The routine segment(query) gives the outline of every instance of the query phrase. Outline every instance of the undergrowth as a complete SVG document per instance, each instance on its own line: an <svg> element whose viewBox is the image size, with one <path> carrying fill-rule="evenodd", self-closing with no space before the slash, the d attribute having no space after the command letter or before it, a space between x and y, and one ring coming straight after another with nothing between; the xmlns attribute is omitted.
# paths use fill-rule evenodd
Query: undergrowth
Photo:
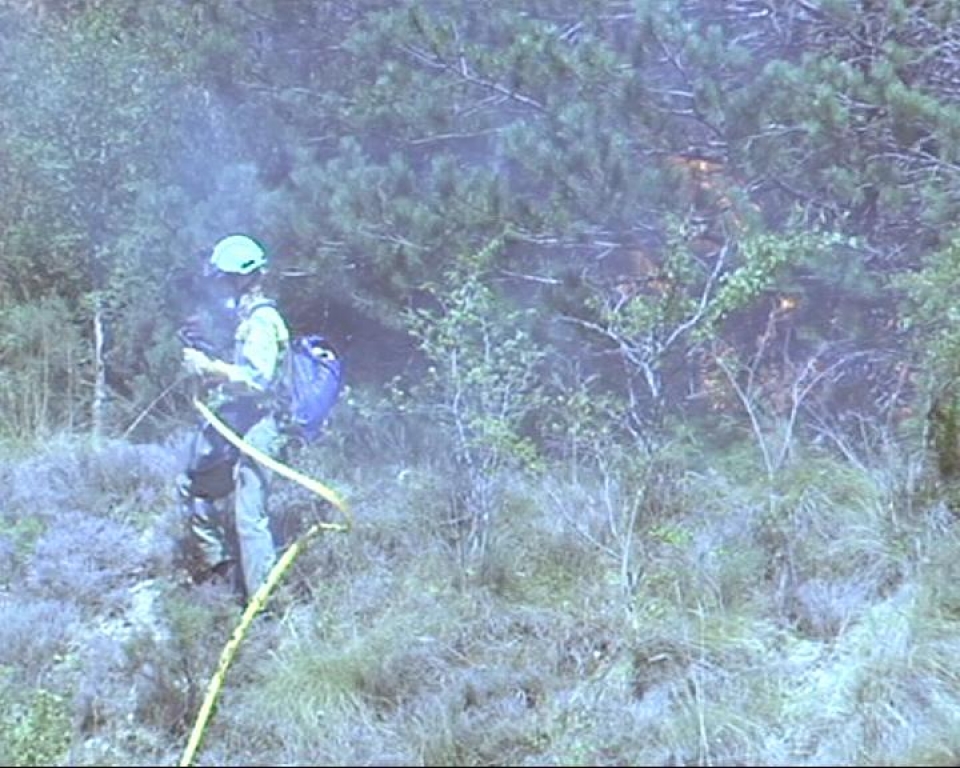
<svg viewBox="0 0 960 768"><path fill-rule="evenodd" d="M956 526L940 504L902 506L904 479L883 465L860 466L812 447L781 470L772 489L764 473L728 472L675 452L668 464L631 467L629 453L598 453L574 471L568 466L530 476L512 470L498 478L501 502L484 551L465 558L450 516L450 479L440 462L387 459L379 472L339 462L333 444L322 445L299 454L297 466L346 494L357 522L350 534L323 534L302 556L284 584L281 615L256 622L229 672L200 754L200 764L554 765L597 764L953 764L960 755L960 677L953 670L960 632ZM12 492L0 518L2 711L0 754L8 764L173 764L181 752L239 610L226 590L190 584L176 563L178 520L171 482L182 456L178 447L111 443L97 448L67 441L28 456L7 454L0 471ZM280 482L273 501L289 540L313 520L333 518L334 511Z"/></svg>

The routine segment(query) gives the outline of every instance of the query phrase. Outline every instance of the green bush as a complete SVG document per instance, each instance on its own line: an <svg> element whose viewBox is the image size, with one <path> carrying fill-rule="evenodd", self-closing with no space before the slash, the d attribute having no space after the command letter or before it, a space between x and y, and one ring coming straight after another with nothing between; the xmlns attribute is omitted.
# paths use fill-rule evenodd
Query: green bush
<svg viewBox="0 0 960 768"><path fill-rule="evenodd" d="M36 766L65 764L72 736L69 698L42 688L30 690L15 689L8 680L3 686L2 704L0 704L0 760L4 765L23 766Z"/></svg>

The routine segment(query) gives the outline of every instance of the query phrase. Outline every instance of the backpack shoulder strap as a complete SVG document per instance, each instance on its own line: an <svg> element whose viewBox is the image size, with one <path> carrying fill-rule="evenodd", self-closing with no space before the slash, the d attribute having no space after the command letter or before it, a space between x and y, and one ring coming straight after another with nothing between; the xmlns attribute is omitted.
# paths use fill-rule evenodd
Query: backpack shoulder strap
<svg viewBox="0 0 960 768"><path fill-rule="evenodd" d="M276 308L278 303L274 300L266 297L259 297L253 301L247 310L247 312L251 315L259 309L263 307L271 307Z"/></svg>
<svg viewBox="0 0 960 768"><path fill-rule="evenodd" d="M290 336L288 328L284 319L277 308L277 304L274 300L263 297L259 297L244 309L244 318L243 323L255 322L258 326L268 325L278 349L279 358L275 366L272 378L267 384L267 390L275 391L285 377L287 368L287 360L290 356L288 351L290 344Z"/></svg>
<svg viewBox="0 0 960 768"><path fill-rule="evenodd" d="M274 300L266 298L261 298L254 301L247 310L247 319L251 318L256 314L268 314L270 322L273 325L276 336L277 343L285 350L290 341L290 335L286 323L277 309L277 304Z"/></svg>

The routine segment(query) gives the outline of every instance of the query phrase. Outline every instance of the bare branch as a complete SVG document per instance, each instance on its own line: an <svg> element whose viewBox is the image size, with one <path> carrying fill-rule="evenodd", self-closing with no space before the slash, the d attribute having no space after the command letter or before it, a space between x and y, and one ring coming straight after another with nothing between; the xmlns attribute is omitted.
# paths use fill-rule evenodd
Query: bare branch
<svg viewBox="0 0 960 768"><path fill-rule="evenodd" d="M475 74L471 71L465 57L461 55L456 65L450 63L436 53L431 53L412 46L404 46L404 50L423 64L433 69L450 73L471 84L500 94L507 98L518 102L542 112L546 111L545 105L533 98L520 93L498 82L486 79Z"/></svg>

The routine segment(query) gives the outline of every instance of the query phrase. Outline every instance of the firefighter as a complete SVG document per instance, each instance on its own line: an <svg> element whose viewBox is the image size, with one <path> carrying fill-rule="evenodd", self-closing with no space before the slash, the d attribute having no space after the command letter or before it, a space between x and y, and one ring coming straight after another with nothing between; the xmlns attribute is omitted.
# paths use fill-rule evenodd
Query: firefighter
<svg viewBox="0 0 960 768"><path fill-rule="evenodd" d="M217 242L211 253L207 278L236 321L232 358L224 361L197 344L188 344L183 351L183 368L199 380L202 398L215 414L248 444L274 459L281 455L286 441L272 399L271 387L280 370L289 339L288 326L274 304L263 293L263 279L268 261L263 247L250 236L235 233ZM235 588L244 605L263 583L276 561L276 548L271 531L268 506L271 472L230 444L206 422L196 432L186 469L178 478L177 486L187 521L188 542L200 561L195 580L224 579Z"/></svg>

